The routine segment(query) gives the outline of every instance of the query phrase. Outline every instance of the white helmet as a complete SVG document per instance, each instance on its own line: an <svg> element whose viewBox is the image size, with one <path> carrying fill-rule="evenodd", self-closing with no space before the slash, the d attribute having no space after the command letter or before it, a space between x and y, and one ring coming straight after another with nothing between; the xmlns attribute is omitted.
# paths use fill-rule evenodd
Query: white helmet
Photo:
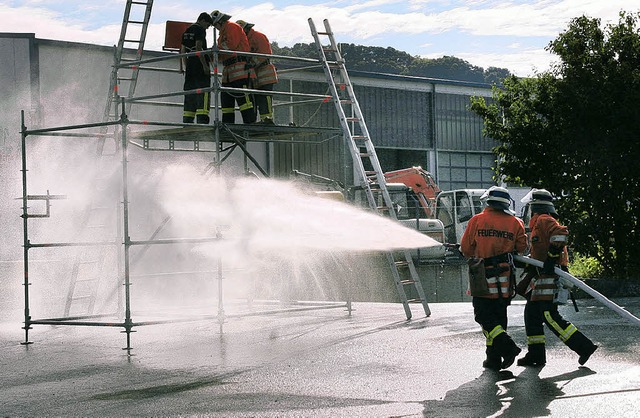
<svg viewBox="0 0 640 418"><path fill-rule="evenodd" d="M231 18L231 15L226 14L219 11L220 10L215 10L210 13L214 25L219 23L223 23Z"/></svg>
<svg viewBox="0 0 640 418"><path fill-rule="evenodd" d="M507 214L514 215L514 212L510 210L512 200L510 195L507 189L502 187L497 186L493 186L488 189L485 192L480 198L482 200L486 200L488 206L494 207L494 208L502 210Z"/></svg>
<svg viewBox="0 0 640 418"><path fill-rule="evenodd" d="M532 213L544 213L557 215L553 202L553 198L550 192L545 189L539 189L533 188L525 197L521 199L521 202L530 204Z"/></svg>
<svg viewBox="0 0 640 418"><path fill-rule="evenodd" d="M236 23L240 26L241 26L244 31L247 32L254 26L254 24L247 22L243 20L237 20Z"/></svg>

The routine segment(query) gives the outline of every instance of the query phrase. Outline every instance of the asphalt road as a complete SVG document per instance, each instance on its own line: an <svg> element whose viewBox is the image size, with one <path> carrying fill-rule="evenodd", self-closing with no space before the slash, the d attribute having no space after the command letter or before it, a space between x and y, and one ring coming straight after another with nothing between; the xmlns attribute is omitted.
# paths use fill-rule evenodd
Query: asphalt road
<svg viewBox="0 0 640 418"><path fill-rule="evenodd" d="M31 345L20 345L25 336L20 323L0 323L0 416L7 417L161 417L166 416L231 417L536 417L541 416L576 417L637 417L640 398L640 327L633 326L593 300L579 301L580 313L573 312L571 307L561 307L561 312L600 346L585 366L578 366L577 356L548 332L548 364L540 370L515 366L499 373L485 371L481 365L484 355L484 340L478 326L474 322L470 303L431 304L432 315L424 319L416 306L414 320L406 321L400 304L355 303L351 316L341 309L229 318L221 329L215 319L137 327L131 337L132 351L122 350L127 341L119 328L35 325L30 332ZM524 349L523 303L510 306L510 333ZM640 297L616 300L636 316L640 315Z"/></svg>

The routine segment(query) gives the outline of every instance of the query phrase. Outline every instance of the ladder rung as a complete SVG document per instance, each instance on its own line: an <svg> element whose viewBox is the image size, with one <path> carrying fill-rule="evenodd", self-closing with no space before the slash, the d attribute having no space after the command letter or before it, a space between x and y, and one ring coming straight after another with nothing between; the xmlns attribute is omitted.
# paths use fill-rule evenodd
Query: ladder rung
<svg viewBox="0 0 640 418"><path fill-rule="evenodd" d="M149 2L137 1L133 1L130 3L134 4L141 5L148 5Z"/></svg>
<svg viewBox="0 0 640 418"><path fill-rule="evenodd" d="M409 265L408 261L404 261L405 260L401 261L396 261L395 264L398 267L407 267Z"/></svg>
<svg viewBox="0 0 640 418"><path fill-rule="evenodd" d="M415 284L416 282L416 281L412 279L408 279L406 280L401 280L400 283L404 285L406 285Z"/></svg>
<svg viewBox="0 0 640 418"><path fill-rule="evenodd" d="M422 301L422 299L418 298L414 298L416 299L409 299L408 298L407 303L421 303Z"/></svg>
<svg viewBox="0 0 640 418"><path fill-rule="evenodd" d="M355 140L368 140L368 137L366 136L359 135L355 135L351 137Z"/></svg>
<svg viewBox="0 0 640 418"><path fill-rule="evenodd" d="M142 43L142 40L136 40L124 39L123 42L132 43Z"/></svg>
<svg viewBox="0 0 640 418"><path fill-rule="evenodd" d="M347 117L346 120L348 122L359 122L360 120L359 118L355 117Z"/></svg>
<svg viewBox="0 0 640 418"><path fill-rule="evenodd" d="M380 206L376 208L378 209L376 210L383 211L390 211L390 208L385 206Z"/></svg>
<svg viewBox="0 0 640 418"><path fill-rule="evenodd" d="M360 153L360 156L364 158L365 157L369 157L372 155L368 153Z"/></svg>
<svg viewBox="0 0 640 418"><path fill-rule="evenodd" d="M147 22L141 21L130 20L128 21L127 22L127 23L140 24L144 24Z"/></svg>
<svg viewBox="0 0 640 418"><path fill-rule="evenodd" d="M333 33L329 32L317 32L318 35L330 35Z"/></svg>

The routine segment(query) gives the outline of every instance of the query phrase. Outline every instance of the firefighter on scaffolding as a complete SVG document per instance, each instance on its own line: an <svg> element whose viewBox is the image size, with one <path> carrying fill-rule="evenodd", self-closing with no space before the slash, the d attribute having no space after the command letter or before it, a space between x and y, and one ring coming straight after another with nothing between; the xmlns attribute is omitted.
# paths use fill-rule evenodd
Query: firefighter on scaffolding
<svg viewBox="0 0 640 418"><path fill-rule="evenodd" d="M272 94L266 93L273 91L274 86L278 81L276 68L269 58L265 57L252 57L249 61L251 70L253 71L252 86L255 89L265 91L265 94L254 94L254 107L259 114L260 118L260 123L269 124L274 124L273 111ZM250 52L271 55L272 49L269 40L264 34L253 29L254 24L239 19L236 23L242 27L249 41L250 48Z"/></svg>
<svg viewBox="0 0 640 418"><path fill-rule="evenodd" d="M180 72L185 74L184 87L185 91L202 89L210 87L210 55L204 53L180 59ZM206 30L212 25L213 21L210 15L203 11L198 17L197 22L188 27L183 34L180 52L182 54L194 52L203 51L207 49L206 35ZM210 93L207 91L189 94L185 94L184 100L183 117L183 123L193 123L195 117L197 124L208 124L210 120L209 115L209 101Z"/></svg>
<svg viewBox="0 0 640 418"><path fill-rule="evenodd" d="M231 16L215 9L211 14L213 25L219 32L217 44L221 50L237 51L239 54L219 54L223 67L221 87L244 89L249 89L249 74L247 57L239 55L244 52L250 52L249 42L242 28L236 23L229 20ZM222 122L229 123L235 123L235 106L237 102L244 123L253 123L256 118L251 96L246 92L237 92L221 91L220 98L222 117Z"/></svg>

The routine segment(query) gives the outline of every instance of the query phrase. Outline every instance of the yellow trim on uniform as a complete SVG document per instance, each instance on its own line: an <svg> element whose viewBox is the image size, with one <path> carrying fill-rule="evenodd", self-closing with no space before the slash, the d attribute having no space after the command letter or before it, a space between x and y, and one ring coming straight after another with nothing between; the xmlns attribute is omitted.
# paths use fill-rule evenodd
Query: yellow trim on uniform
<svg viewBox="0 0 640 418"><path fill-rule="evenodd" d="M573 324L569 324L566 329L562 329L558 323L554 321L551 316L550 311L544 311L544 315L549 325L555 329L559 333L559 337L562 341L566 343L569 338L578 330Z"/></svg>
<svg viewBox="0 0 640 418"><path fill-rule="evenodd" d="M528 345L543 344L543 346L546 342L545 335L543 334L541 335L537 335L527 336L527 341Z"/></svg>
<svg viewBox="0 0 640 418"><path fill-rule="evenodd" d="M486 341L486 345L488 346L492 346L495 338L502 333L506 332L505 331L501 325L497 325L492 331L488 332L484 329L482 330L484 335L485 335Z"/></svg>

